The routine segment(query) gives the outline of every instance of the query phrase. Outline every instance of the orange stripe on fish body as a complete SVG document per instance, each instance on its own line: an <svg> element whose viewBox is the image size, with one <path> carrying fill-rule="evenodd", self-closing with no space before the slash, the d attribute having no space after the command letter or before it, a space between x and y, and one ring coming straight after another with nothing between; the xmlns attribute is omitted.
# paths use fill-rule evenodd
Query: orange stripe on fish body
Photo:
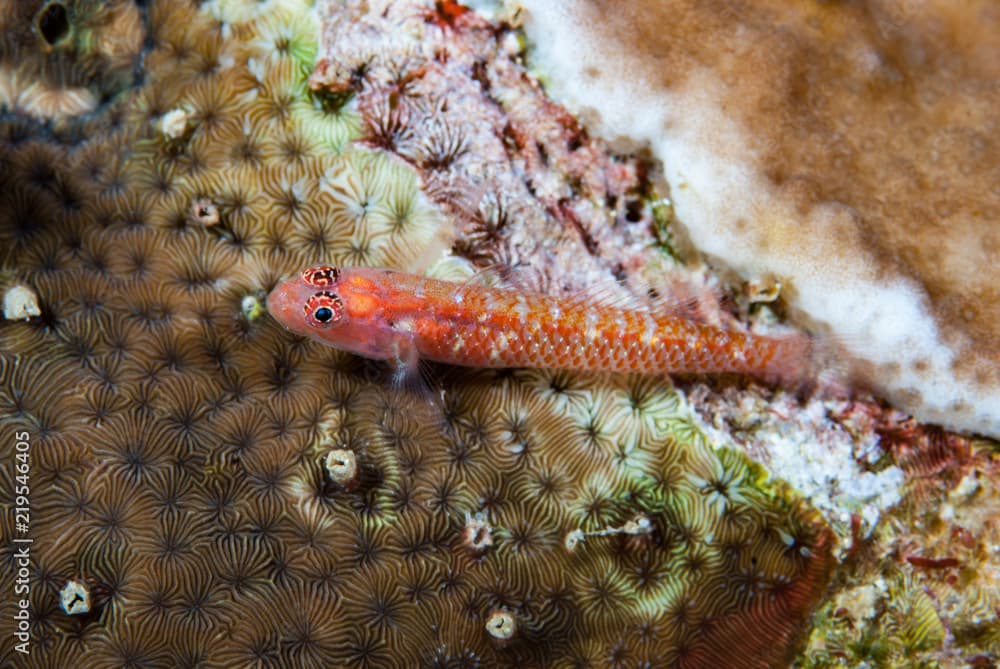
<svg viewBox="0 0 1000 669"><path fill-rule="evenodd" d="M642 310L616 308L512 290L446 282L390 270L318 266L276 287L267 300L270 313L291 331L356 354L408 365L420 358L457 365L481 367L540 367L573 370L660 373L745 373L773 380L799 380L809 368L812 341L801 335L770 337L720 329L684 318L657 316Z"/></svg>

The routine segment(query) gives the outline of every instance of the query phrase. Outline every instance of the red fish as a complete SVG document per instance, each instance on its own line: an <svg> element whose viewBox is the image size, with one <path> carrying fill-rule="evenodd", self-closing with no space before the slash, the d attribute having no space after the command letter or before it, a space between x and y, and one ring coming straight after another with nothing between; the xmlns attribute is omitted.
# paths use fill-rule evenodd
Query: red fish
<svg viewBox="0 0 1000 669"><path fill-rule="evenodd" d="M530 367L586 371L711 374L729 372L753 375L769 381L799 381L809 365L813 342L805 335L765 336L723 329L678 316L660 315L641 309L611 307L581 299L569 299L506 289L448 282L386 269L316 266L277 286L268 297L268 311L289 330L354 354L391 361L401 369L412 370L420 359L456 365L493 368Z"/></svg>

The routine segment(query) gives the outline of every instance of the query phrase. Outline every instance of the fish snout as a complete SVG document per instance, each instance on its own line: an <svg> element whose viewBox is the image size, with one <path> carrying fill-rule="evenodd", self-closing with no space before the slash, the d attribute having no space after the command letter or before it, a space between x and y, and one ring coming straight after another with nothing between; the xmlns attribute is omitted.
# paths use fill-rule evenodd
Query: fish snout
<svg viewBox="0 0 1000 669"><path fill-rule="evenodd" d="M279 322L287 328L294 329L296 315L301 309L294 297L293 291L289 291L285 284L280 284L273 289L269 294L266 301L267 307L267 311Z"/></svg>

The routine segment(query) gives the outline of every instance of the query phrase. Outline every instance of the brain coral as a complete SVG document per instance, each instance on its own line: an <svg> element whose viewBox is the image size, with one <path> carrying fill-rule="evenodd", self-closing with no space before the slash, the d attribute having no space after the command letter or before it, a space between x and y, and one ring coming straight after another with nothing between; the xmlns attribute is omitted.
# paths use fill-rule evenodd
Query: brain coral
<svg viewBox="0 0 1000 669"><path fill-rule="evenodd" d="M129 0L102 2L94 0L4 0L0 4L0 105L39 118L59 121L95 109L98 104L116 96L133 83L145 35L141 8ZM26 52L36 56L25 58Z"/></svg>
<svg viewBox="0 0 1000 669"><path fill-rule="evenodd" d="M349 97L308 87L318 36L313 12L304 2L148 2L148 50L143 84L89 114L54 127L19 115L3 119L0 149L0 235L3 285L24 284L37 293L42 314L33 320L0 323L0 420L4 463L14 461L14 431L30 435L31 524L24 533L4 514L0 588L13 593L19 537L31 536L31 655L21 657L6 632L0 650L4 664L45 667L609 666L765 667L786 658L827 583L832 535L815 512L738 452L712 448L683 399L667 382L633 377L585 377L539 371L476 373L438 370L435 401L392 388L372 364L291 336L254 306L280 277L314 262L407 266L434 245L447 221L423 194L414 168L390 153L351 144L366 132ZM60 593L88 593L89 611L67 616ZM358 470L348 478L325 466L331 453ZM13 505L14 473L3 466L4 505ZM12 621L14 601L4 596L2 618Z"/></svg>

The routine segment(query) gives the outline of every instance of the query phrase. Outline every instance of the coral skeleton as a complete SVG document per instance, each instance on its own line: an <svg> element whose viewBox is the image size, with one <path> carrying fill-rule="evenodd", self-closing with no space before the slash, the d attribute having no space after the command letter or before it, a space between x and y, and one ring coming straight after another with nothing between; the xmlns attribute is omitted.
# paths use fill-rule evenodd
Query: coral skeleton
<svg viewBox="0 0 1000 669"><path fill-rule="evenodd" d="M585 532L579 529L571 530L564 538L564 546L569 551L575 551L587 538L606 537L620 535L638 536L651 534L653 530L652 523L648 517L640 515L618 527L606 527L602 529Z"/></svg>
<svg viewBox="0 0 1000 669"><path fill-rule="evenodd" d="M465 524L462 533L462 540L464 545L472 552L477 554L486 551L494 544L493 534L494 528L490 525L484 513L477 513L474 515L466 514Z"/></svg>
<svg viewBox="0 0 1000 669"><path fill-rule="evenodd" d="M517 622L513 613L503 610L492 611L486 621L486 629L490 636L500 641L508 641L512 639L517 632Z"/></svg>
<svg viewBox="0 0 1000 669"><path fill-rule="evenodd" d="M59 592L60 604L63 611L68 615L81 615L89 612L91 608L90 591L86 584L75 580L68 580Z"/></svg>
<svg viewBox="0 0 1000 669"><path fill-rule="evenodd" d="M23 284L17 284L10 287L4 292L3 301L3 310L4 318L8 320L26 320L40 316L41 312L36 292L28 286Z"/></svg>
<svg viewBox="0 0 1000 669"><path fill-rule="evenodd" d="M183 137L187 130L191 116L190 112L183 109L178 108L170 111L162 116L160 124L160 131L167 137L171 139L179 139Z"/></svg>
<svg viewBox="0 0 1000 669"><path fill-rule="evenodd" d="M333 483L347 490L351 489L358 483L358 467L357 456L353 451L345 449L332 449L327 455L324 462L325 470Z"/></svg>

